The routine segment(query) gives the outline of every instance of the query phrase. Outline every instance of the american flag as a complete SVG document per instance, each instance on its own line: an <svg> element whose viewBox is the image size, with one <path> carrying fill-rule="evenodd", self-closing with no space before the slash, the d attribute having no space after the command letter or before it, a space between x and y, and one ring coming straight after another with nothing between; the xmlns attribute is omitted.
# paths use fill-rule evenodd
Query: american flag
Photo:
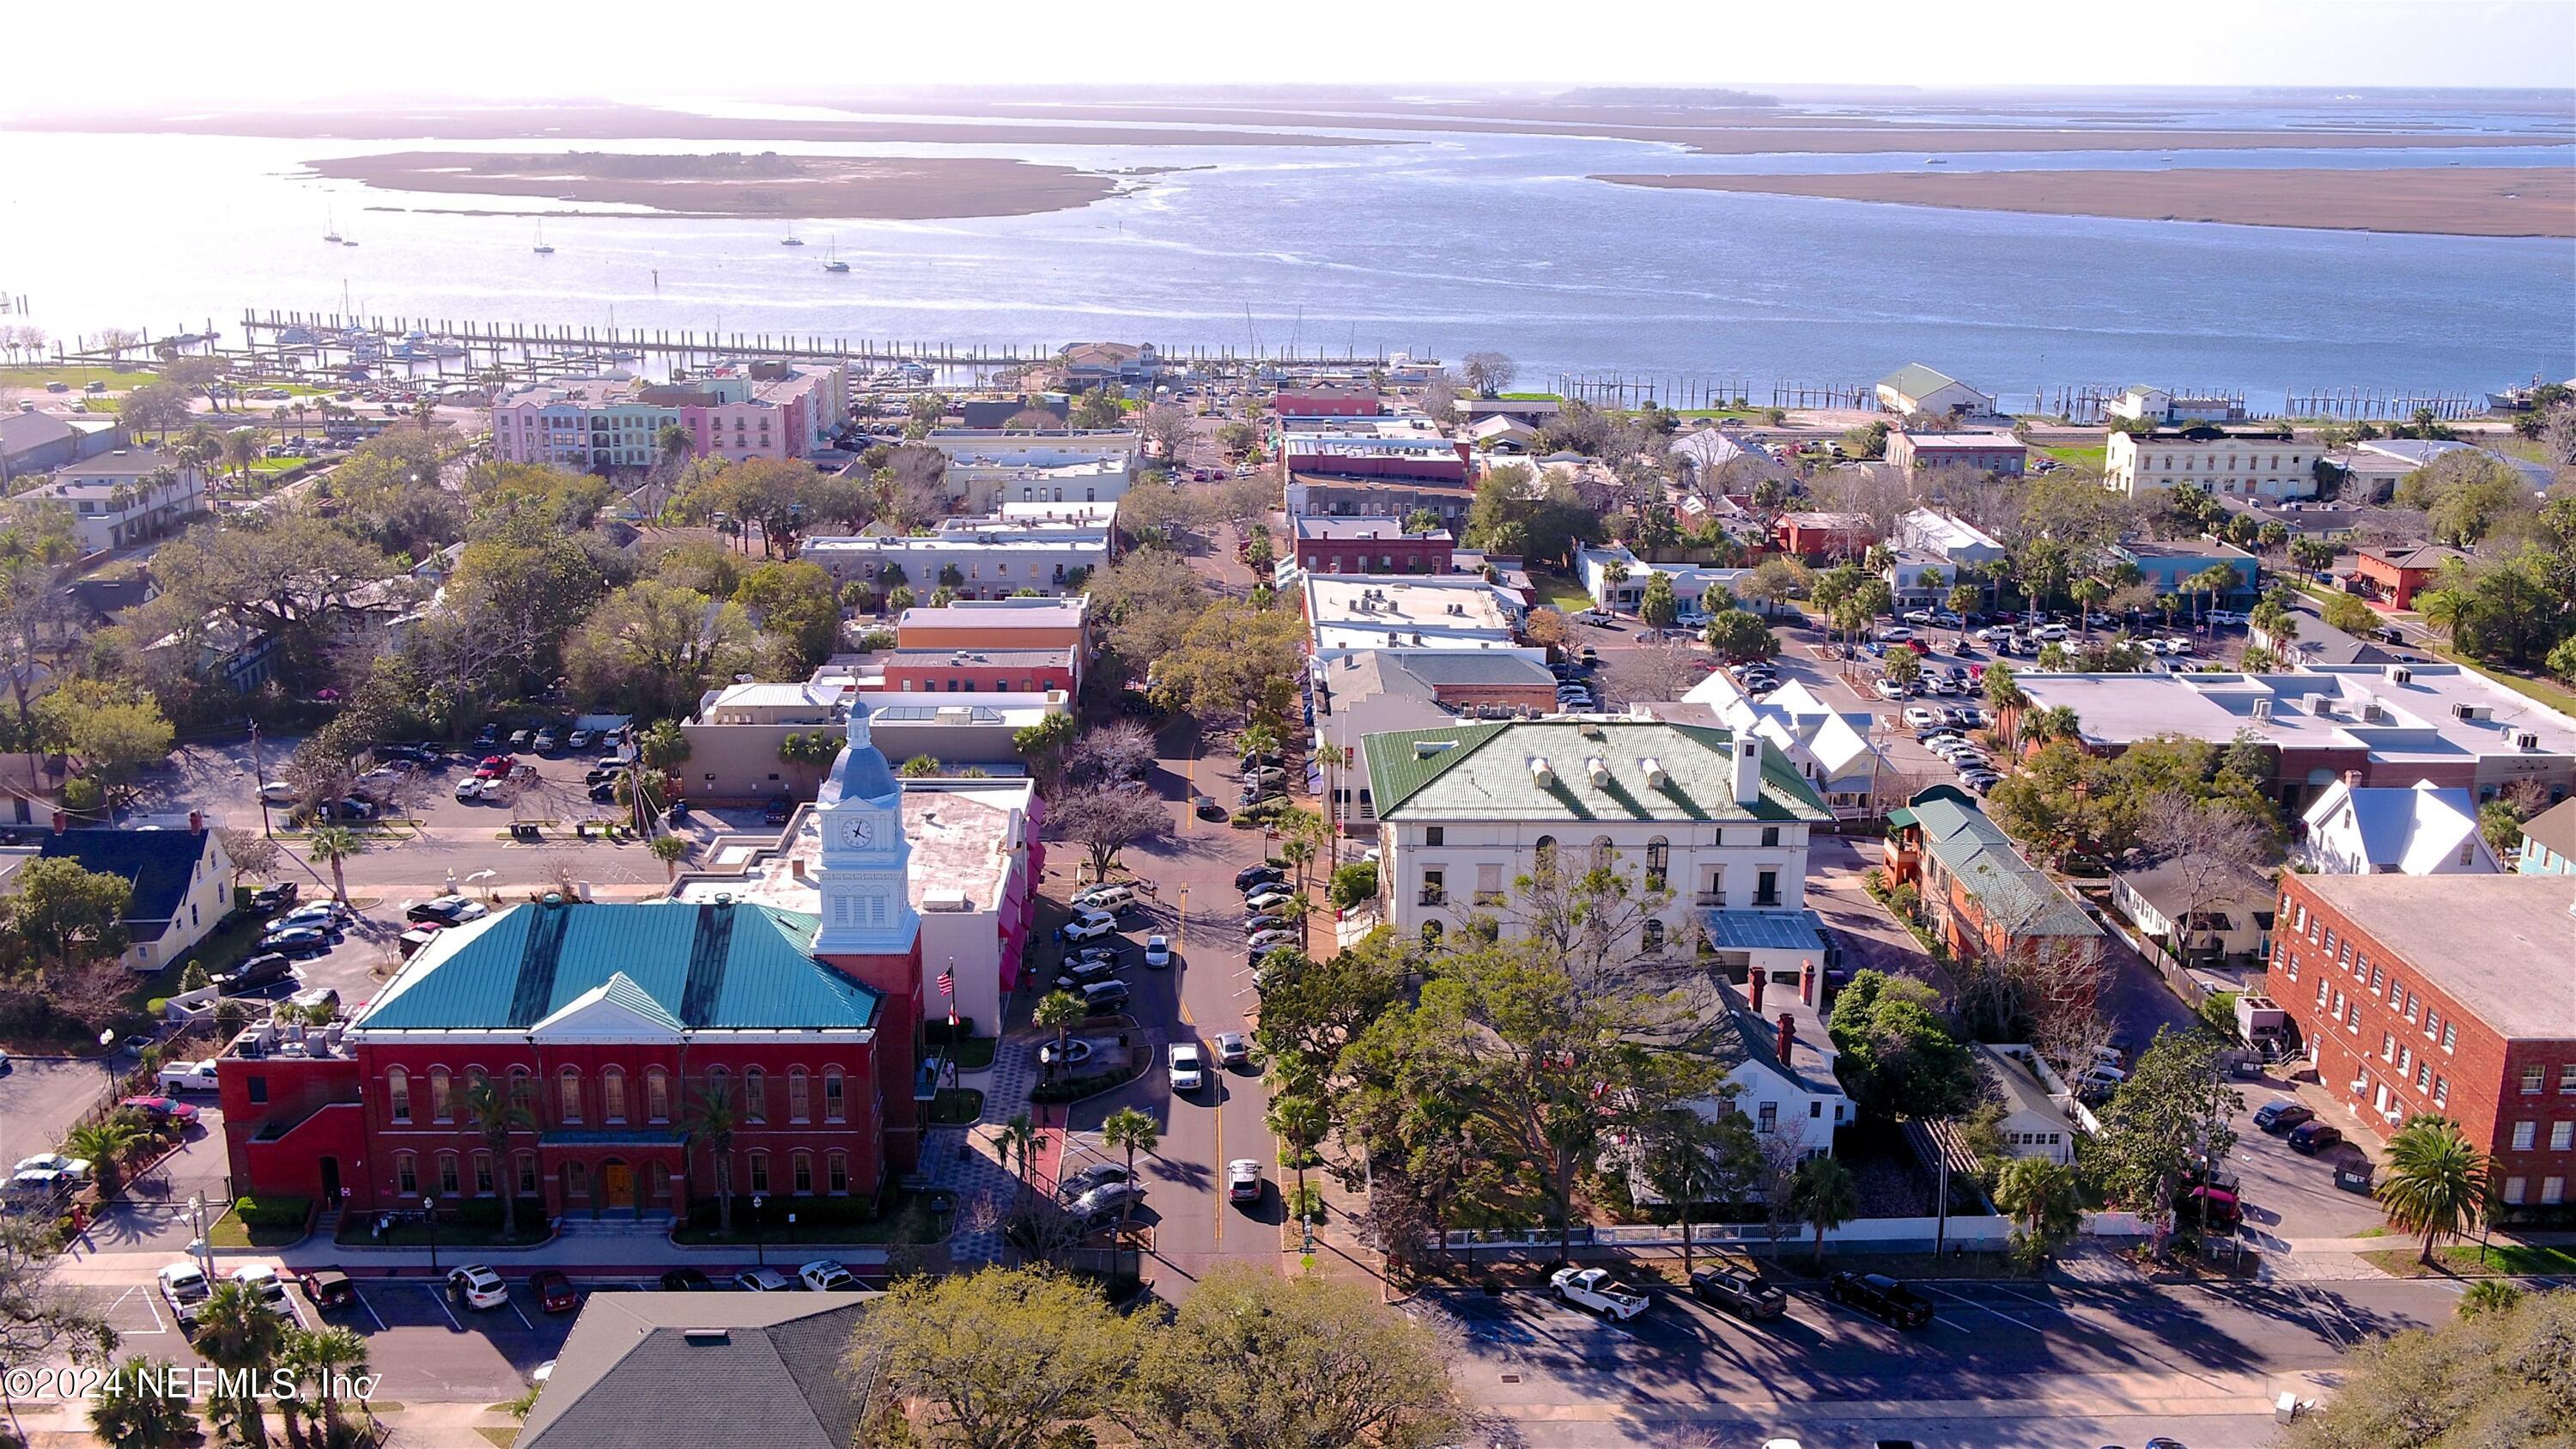
<svg viewBox="0 0 2576 1449"><path fill-rule="evenodd" d="M952 972L943 971L937 978L937 986L944 996L954 997L954 981Z"/></svg>

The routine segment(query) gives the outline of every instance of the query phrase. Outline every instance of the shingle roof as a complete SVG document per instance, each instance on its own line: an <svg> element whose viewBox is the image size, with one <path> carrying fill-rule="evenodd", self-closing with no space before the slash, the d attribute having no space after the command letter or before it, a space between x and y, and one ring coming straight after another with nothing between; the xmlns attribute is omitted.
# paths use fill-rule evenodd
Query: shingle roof
<svg viewBox="0 0 2576 1449"><path fill-rule="evenodd" d="M1764 747L1760 798L1748 806L1732 800L1732 730L1657 721L1550 719L1437 727L1372 735L1362 741L1379 818L1514 819L1649 819L1823 821L1833 818L1811 786L1768 745ZM1648 786L1640 761L1654 758L1667 776L1661 787ZM1585 773L1586 759L1602 759L1609 783L1595 788ZM1533 757L1551 762L1554 784L1541 786L1530 768Z"/></svg>
<svg viewBox="0 0 2576 1449"><path fill-rule="evenodd" d="M131 897L125 921L130 939L138 943L157 941L166 931L186 893L196 867L206 852L210 831L109 829L68 831L45 836L39 853L44 858L72 858L85 870L122 877L131 883Z"/></svg>
<svg viewBox="0 0 2576 1449"><path fill-rule="evenodd" d="M1889 816L1891 826L1914 825L1921 829L1925 849L1937 858L1979 902L1986 915L2016 936L2099 936L2100 928L2044 874L2021 856L2003 830L1944 787L1934 787Z"/></svg>
<svg viewBox="0 0 2576 1449"><path fill-rule="evenodd" d="M2571 798L2524 823L2521 831L2526 838L2562 856L2576 857L2576 798Z"/></svg>
<svg viewBox="0 0 2576 1449"><path fill-rule="evenodd" d="M669 902L522 905L444 933L411 960L356 1024L363 1031L528 1029L581 1007L607 1005L670 1029L861 1029L875 1023L879 995L810 956L817 917L749 904L694 904Z"/></svg>
<svg viewBox="0 0 2576 1449"><path fill-rule="evenodd" d="M638 1444L741 1444L773 1449L846 1449L868 1397L867 1380L846 1361L857 1322L877 1294L638 1294L591 1294L518 1441L530 1449L621 1449Z"/></svg>

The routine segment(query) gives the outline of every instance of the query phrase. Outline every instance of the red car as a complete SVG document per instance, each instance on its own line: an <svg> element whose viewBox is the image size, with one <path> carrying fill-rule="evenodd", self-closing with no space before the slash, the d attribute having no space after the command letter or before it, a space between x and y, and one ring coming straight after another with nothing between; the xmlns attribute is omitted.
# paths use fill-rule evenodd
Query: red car
<svg viewBox="0 0 2576 1449"><path fill-rule="evenodd" d="M553 1269L541 1269L531 1275L530 1286L539 1297L543 1311L550 1314L573 1311L580 1306L581 1296L563 1272Z"/></svg>
<svg viewBox="0 0 2576 1449"><path fill-rule="evenodd" d="M153 1118L175 1120L182 1123L193 1123L199 1115L199 1109L194 1105L167 1096L146 1096L125 1097L118 1105L122 1108L133 1109Z"/></svg>
<svg viewBox="0 0 2576 1449"><path fill-rule="evenodd" d="M516 765L515 757L504 754L484 758L473 773L475 779L493 779L506 777Z"/></svg>

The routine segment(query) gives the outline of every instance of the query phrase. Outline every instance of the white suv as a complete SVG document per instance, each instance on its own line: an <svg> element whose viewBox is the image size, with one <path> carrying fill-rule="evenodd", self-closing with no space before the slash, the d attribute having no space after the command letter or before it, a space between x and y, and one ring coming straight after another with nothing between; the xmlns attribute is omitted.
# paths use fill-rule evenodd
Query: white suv
<svg viewBox="0 0 2576 1449"><path fill-rule="evenodd" d="M1175 1044L1169 1050L1168 1070L1171 1088L1176 1093L1193 1093L1201 1089L1205 1082L1205 1059L1196 1044Z"/></svg>
<svg viewBox="0 0 2576 1449"><path fill-rule="evenodd" d="M467 1265L451 1270L446 1279L448 1288L459 1295L465 1306L474 1309L487 1309L505 1306L508 1300L506 1285L492 1268L482 1265Z"/></svg>

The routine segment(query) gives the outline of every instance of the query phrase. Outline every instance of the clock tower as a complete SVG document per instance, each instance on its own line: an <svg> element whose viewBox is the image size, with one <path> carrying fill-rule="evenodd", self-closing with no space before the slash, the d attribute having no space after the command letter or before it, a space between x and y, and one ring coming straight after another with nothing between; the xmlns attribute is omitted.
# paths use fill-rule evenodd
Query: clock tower
<svg viewBox="0 0 2576 1449"><path fill-rule="evenodd" d="M814 878L819 894L820 926L813 949L819 955L898 955L913 951L920 923L910 903L907 878L910 852L903 829L900 784L869 737L866 706L854 704L848 726L848 743L817 796L821 851Z"/></svg>

